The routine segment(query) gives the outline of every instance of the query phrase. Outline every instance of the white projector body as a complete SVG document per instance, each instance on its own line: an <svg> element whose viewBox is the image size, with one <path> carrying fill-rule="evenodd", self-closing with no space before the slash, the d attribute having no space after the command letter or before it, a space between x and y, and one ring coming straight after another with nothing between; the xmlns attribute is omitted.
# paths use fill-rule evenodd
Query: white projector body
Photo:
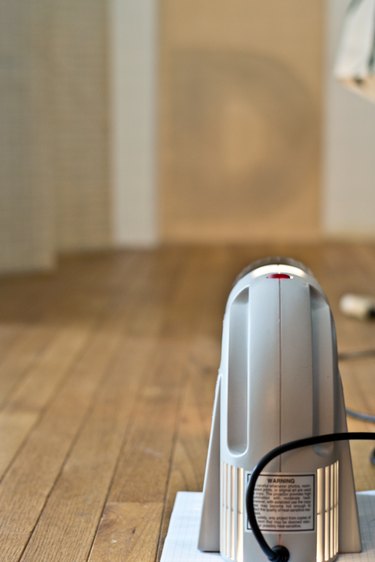
<svg viewBox="0 0 375 562"><path fill-rule="evenodd" d="M256 264L240 276L229 295L224 318L221 361L216 391L204 486L204 494L198 547L204 551L219 551L224 560L239 562L266 562L248 524L245 505L245 494L251 470L270 449L289 441L321 434L347 431L344 400L338 365L335 329L330 307L317 281L303 265L288 259L274 258ZM339 553L360 552L361 546L350 451L346 441L294 450L274 459L258 479L255 496L255 503L258 524L270 546L285 545L291 554L290 562L333 562Z"/></svg>

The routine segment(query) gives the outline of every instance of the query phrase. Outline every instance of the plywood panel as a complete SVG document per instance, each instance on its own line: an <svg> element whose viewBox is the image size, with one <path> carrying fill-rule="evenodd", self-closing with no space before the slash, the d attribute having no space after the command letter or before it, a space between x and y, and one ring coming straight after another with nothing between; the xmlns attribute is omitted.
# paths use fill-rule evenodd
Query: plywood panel
<svg viewBox="0 0 375 562"><path fill-rule="evenodd" d="M321 109L323 3L292 0L281 2L270 0L263 2L237 0L233 2L213 1L163 0L161 12L160 173L160 219L162 239L170 241L241 240L287 238L316 238L319 232L320 135Z"/></svg>

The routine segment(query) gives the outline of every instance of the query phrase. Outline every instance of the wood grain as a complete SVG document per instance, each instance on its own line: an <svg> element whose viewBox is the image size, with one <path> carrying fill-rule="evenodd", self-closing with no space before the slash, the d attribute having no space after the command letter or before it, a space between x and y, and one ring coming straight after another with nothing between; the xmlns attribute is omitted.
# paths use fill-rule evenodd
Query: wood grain
<svg viewBox="0 0 375 562"><path fill-rule="evenodd" d="M150 354L154 351L147 341L127 342L121 347L107 375L98 387L90 412L81 429L78 437L67 457L46 504L29 543L21 559L25 561L38 559L47 547L50 553L48 560L67 560L86 559L89 553L93 536L103 509L103 504L112 476L138 391L143 382L144 370L148 363ZM57 526L55 514L58 510L61 518ZM125 376L128 384L123 384Z"/></svg>
<svg viewBox="0 0 375 562"><path fill-rule="evenodd" d="M310 266L326 291L335 314L339 348L346 351L374 347L374 324L343 318L338 309L339 296L347 290L372 294L375 276L375 245L345 242L307 245L282 243L248 246L173 246L151 251L130 251L63 259L57 274L45 276L36 275L0 280L0 419L0 559L5 562L114 562L122 560L149 562L159 560L177 490L201 490L211 419L213 394L219 360L222 317L227 294L237 273L250 262L265 255L291 255ZM341 368L347 404L356 409L375 413L374 363L372 359L342 362ZM375 488L375 472L368 459L372 443L355 443L352 448L357 489ZM349 429L374 429L371 425L349 419Z"/></svg>
<svg viewBox="0 0 375 562"><path fill-rule="evenodd" d="M132 562L147 562L155 559L156 549L163 506L163 503L146 503L109 503L106 508L92 553L89 559L90 562L121 562L125 561Z"/></svg>

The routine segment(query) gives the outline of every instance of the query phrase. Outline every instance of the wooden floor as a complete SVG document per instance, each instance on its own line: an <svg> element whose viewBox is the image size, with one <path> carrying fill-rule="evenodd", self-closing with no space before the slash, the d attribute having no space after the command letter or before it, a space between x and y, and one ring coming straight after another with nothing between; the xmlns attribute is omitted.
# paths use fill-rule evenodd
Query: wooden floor
<svg viewBox="0 0 375 562"><path fill-rule="evenodd" d="M335 244L320 246L225 248L168 247L157 251L127 252L62 260L56 273L3 279L0 283L0 554L1 562L49 562L158 561L177 490L201 490L214 389L219 357L222 315L225 301L234 276L253 259L272 254L287 254L302 260L312 268L330 298L337 320L339 348L346 351L375 347L375 324L346 319L338 314L338 297L347 290L375 294L375 245ZM342 370L347 403L353 408L375 413L375 359L344 363ZM375 488L375 471L367 460L372 444L368 442L353 445L357 489ZM351 430L375 428L360 422L350 421Z"/></svg>

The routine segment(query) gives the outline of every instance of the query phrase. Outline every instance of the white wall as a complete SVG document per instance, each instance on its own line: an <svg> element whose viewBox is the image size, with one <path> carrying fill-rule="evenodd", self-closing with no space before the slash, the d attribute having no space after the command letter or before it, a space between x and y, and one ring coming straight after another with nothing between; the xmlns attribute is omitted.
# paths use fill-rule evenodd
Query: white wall
<svg viewBox="0 0 375 562"><path fill-rule="evenodd" d="M156 54L157 4L154 0L111 0L109 30L111 46L111 78L110 82L111 98L111 176L113 192L112 199L113 230L114 240L117 245L149 245L155 243L157 238L156 203L156 164L155 149L156 127L156 90L157 58Z"/></svg>
<svg viewBox="0 0 375 562"><path fill-rule="evenodd" d="M375 237L375 102L374 104L345 89L334 79L332 70L337 49L342 20L348 1L338 0L328 0L327 5L327 41L326 112L324 152L324 180L322 202L323 233L334 236L364 236Z"/></svg>

